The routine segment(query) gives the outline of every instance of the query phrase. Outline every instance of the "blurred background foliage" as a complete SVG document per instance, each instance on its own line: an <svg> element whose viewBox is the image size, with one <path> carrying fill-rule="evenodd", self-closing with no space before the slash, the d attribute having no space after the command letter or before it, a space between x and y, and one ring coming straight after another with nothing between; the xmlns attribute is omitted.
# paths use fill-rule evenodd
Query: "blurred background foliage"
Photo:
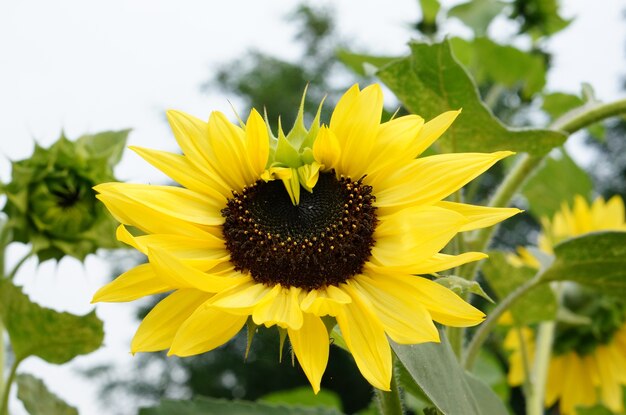
<svg viewBox="0 0 626 415"><path fill-rule="evenodd" d="M421 10L421 18L411 24L411 37L421 42L442 40L441 21L451 18L458 19L472 32L472 37L449 39L453 54L470 74L484 103L499 120L511 127L546 125L567 111L596 102L592 89L584 84L579 95L545 90L546 75L551 68L551 56L545 45L549 38L567 27L570 21L560 14L558 0L516 0L510 3L497 0L480 0L463 3L446 10L435 0L418 0L415 7ZM373 82L378 69L400 57L369 56L367 50L354 50L349 42L338 37L333 9L300 4L284 16L295 28L294 42L300 46L301 56L292 62L255 50L210 72L202 88L207 91L218 91L241 100L242 117L249 108L268 109L267 119L275 131L279 120L287 130L293 123L303 90L308 85L305 113L311 120L320 101L326 98L322 119L326 119L342 91L352 84ZM292 360L288 347L284 348L282 362L278 364L279 335L275 330L259 330L246 359L247 333L243 332L233 341L211 353L183 359L166 357L164 353L141 354L135 358L136 365L122 371L111 365L93 367L85 372L86 376L102 385L102 403L121 414L130 413L128 407L153 404L164 398L188 398L198 396L252 400L264 399L275 402L304 402L312 396L302 371ZM552 215L563 201L571 201L576 192L591 197L592 191L607 198L617 193L626 198L626 120L616 120L589 128L582 146L590 155L584 169L571 159L564 147L552 152L543 165L527 183L513 205L529 210L529 214L519 215L505 222L493 240L493 248L512 250L515 246L534 244L539 229L538 220L542 215ZM334 346L322 384L324 402L348 413L367 411L371 400L371 388L358 372L349 355ZM510 390L506 382L506 358L493 340L473 371L504 399L515 413L524 413L520 390ZM483 201L502 179L506 165L500 164L463 189L468 203ZM518 30L516 34L506 39L489 38L489 27L496 18L505 19ZM417 414L425 408L417 393L409 392L408 407ZM138 322L160 299L154 299L137 310ZM388 114L407 112L398 103L386 107ZM498 292L488 289L488 294L497 297Z"/></svg>

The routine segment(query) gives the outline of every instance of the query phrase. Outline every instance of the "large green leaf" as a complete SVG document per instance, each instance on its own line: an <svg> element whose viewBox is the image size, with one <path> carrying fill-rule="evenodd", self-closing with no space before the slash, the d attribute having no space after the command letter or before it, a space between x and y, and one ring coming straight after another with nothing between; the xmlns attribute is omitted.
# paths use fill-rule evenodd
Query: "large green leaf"
<svg viewBox="0 0 626 415"><path fill-rule="evenodd" d="M23 293L21 289L7 280L0 280L0 315L9 334L13 351L17 360L22 360L30 356L37 356L50 363L61 364L68 362L77 356L89 353L98 349L101 345L104 337L102 321L92 312L84 316L79 316L46 308L34 303Z"/></svg>
<svg viewBox="0 0 626 415"><path fill-rule="evenodd" d="M445 152L488 152L500 150L508 150L542 155L562 144L567 137L563 134L555 131L536 129L514 129L504 126L481 101L475 84L466 71L452 55L448 41L433 44L411 43L411 56L391 63L380 70L378 74L381 79L397 96L410 111L420 115L427 119L431 119L443 112L462 108L463 112L438 143Z"/></svg>
<svg viewBox="0 0 626 415"><path fill-rule="evenodd" d="M30 415L78 415L77 409L69 405L47 389L43 381L31 375L25 374L19 374L16 379L18 388L18 397L23 403L25 408Z"/></svg>
<svg viewBox="0 0 626 415"><path fill-rule="evenodd" d="M555 246L555 260L542 276L545 281L574 281L603 291L618 296L626 295L626 232L609 231L589 233L582 236L567 240Z"/></svg>
<svg viewBox="0 0 626 415"><path fill-rule="evenodd" d="M456 17L472 29L477 36L485 35L492 20L499 14L500 14L506 5L504 2L497 0L472 0L468 2L459 4L451 8L448 13L448 17Z"/></svg>
<svg viewBox="0 0 626 415"><path fill-rule="evenodd" d="M399 359L418 386L437 409L446 415L481 415L488 414L492 415L507 414L507 410L497 396L489 387L469 373L465 372L459 364L443 332L441 332L441 343L426 343L415 345L400 345L392 342L392 347Z"/></svg>
<svg viewBox="0 0 626 415"><path fill-rule="evenodd" d="M522 189L523 195L527 198L530 211L537 217L546 216L550 218L560 209L563 203L573 204L574 196L578 194L586 198L590 195L593 189L593 184L587 173L578 166L569 156L565 150L561 150L556 156L547 158L542 166L537 171L525 184Z"/></svg>
<svg viewBox="0 0 626 415"><path fill-rule="evenodd" d="M194 398L196 399L183 401L163 400L157 407L145 408L140 409L139 415L221 415L226 414L249 415L336 415L341 413L335 409L324 407L311 407L284 405L278 405L266 403L258 403L242 401L230 401L222 399L202 398Z"/></svg>
<svg viewBox="0 0 626 415"><path fill-rule="evenodd" d="M505 297L518 287L535 276L536 270L526 267L516 267L510 264L503 253L499 252L491 252L489 260L485 262L482 269L483 273L489 284L500 299ZM512 306L510 310L518 324L530 324L555 318L558 307L555 296L549 286L545 285L539 285L517 300Z"/></svg>

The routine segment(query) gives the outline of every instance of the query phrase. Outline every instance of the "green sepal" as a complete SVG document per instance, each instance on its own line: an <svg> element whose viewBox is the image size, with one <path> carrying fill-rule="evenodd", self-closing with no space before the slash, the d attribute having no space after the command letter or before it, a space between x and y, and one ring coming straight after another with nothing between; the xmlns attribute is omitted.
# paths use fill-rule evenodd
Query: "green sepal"
<svg viewBox="0 0 626 415"><path fill-rule="evenodd" d="M279 363L283 362L282 361L282 358L284 347L285 342L288 334L286 329L277 326L277 328L279 336Z"/></svg>
<svg viewBox="0 0 626 415"><path fill-rule="evenodd" d="M486 293L480 284L476 281L471 281L461 277L453 275L437 278L435 281L436 282L451 290L457 294L462 296L466 295L470 293L475 294L483 298L492 303L494 303L493 299Z"/></svg>
<svg viewBox="0 0 626 415"><path fill-rule="evenodd" d="M248 318L246 323L247 331L247 340L246 349L245 351L244 360L247 360L250 352L254 337L257 332L259 326L255 323L253 322L252 318Z"/></svg>

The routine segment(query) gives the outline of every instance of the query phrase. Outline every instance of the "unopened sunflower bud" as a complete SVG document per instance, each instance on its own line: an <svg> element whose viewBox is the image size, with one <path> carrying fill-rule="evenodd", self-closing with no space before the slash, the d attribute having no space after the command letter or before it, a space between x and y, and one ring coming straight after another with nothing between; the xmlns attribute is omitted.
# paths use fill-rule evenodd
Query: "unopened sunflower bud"
<svg viewBox="0 0 626 415"><path fill-rule="evenodd" d="M40 261L51 259L60 260L65 254L81 260L98 249L119 247L113 237L115 222L108 212L97 202L92 187L99 183L114 180L113 167L120 160L129 130L82 136L73 143L63 136L47 149L36 145L33 155L29 158L12 163L12 181L2 185L2 192L8 197L3 210L8 217L7 225L13 233L13 240L31 244Z"/></svg>

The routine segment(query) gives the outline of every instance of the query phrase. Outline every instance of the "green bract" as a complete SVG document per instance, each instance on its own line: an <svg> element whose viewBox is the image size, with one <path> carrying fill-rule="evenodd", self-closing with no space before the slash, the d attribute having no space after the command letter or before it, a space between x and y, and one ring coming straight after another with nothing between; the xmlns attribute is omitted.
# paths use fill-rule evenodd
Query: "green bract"
<svg viewBox="0 0 626 415"><path fill-rule="evenodd" d="M50 259L58 260L67 254L83 261L84 257L99 248L113 248L118 246L114 236L115 222L101 204L97 203L92 187L99 183L115 180L112 169L120 160L129 130L108 132L82 136L74 142L70 141L62 134L58 141L46 149L36 144L34 152L30 158L12 163L12 182L2 185L2 191L8 198L3 210L8 217L7 225L12 232L14 241L32 244L33 251L41 262Z"/></svg>

